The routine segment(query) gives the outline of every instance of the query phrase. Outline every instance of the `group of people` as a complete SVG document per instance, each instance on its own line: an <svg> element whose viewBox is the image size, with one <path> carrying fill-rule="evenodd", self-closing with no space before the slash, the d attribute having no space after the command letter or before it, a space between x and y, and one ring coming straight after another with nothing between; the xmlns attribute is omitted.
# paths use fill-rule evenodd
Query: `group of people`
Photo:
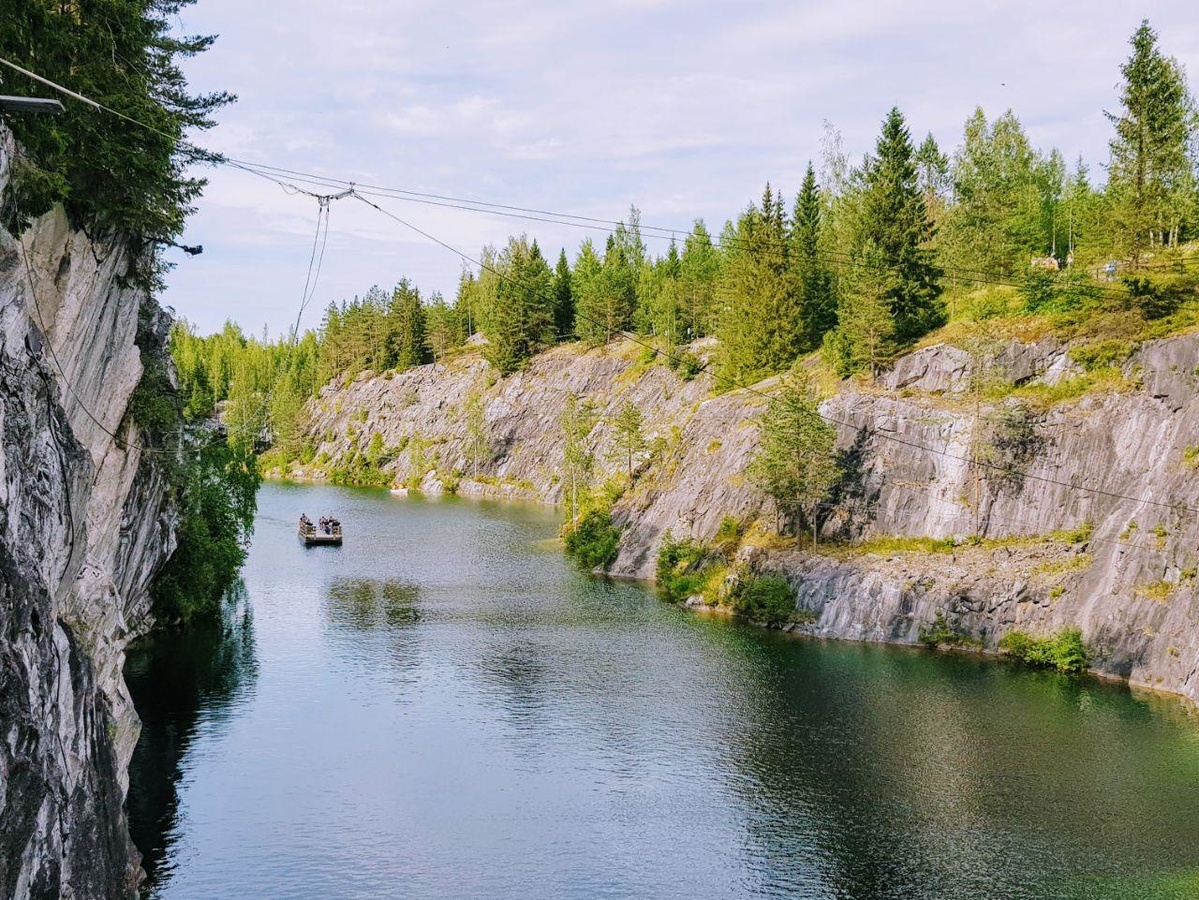
<svg viewBox="0 0 1199 900"><path fill-rule="evenodd" d="M319 520L319 524L315 525L305 514L301 514L299 522L300 530L304 533L319 529L320 532L329 535L333 534L335 529L340 527L340 521L333 517L329 516L322 516Z"/></svg>

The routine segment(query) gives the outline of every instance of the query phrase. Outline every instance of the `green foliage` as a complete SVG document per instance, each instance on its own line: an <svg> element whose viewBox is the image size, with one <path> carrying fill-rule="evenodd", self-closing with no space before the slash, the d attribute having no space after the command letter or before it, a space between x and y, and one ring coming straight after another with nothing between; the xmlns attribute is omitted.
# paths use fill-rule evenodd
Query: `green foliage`
<svg viewBox="0 0 1199 900"><path fill-rule="evenodd" d="M1120 339L1106 339L1069 348L1069 358L1090 373L1105 367L1119 367L1130 357L1134 350L1133 342Z"/></svg>
<svg viewBox="0 0 1199 900"><path fill-rule="evenodd" d="M1055 531L1050 534L1050 538L1070 544L1083 544L1088 542L1091 538L1094 531L1094 524L1088 520L1073 529L1067 529Z"/></svg>
<svg viewBox="0 0 1199 900"><path fill-rule="evenodd" d="M708 551L702 544L691 539L675 540L668 528L660 547L657 560L655 582L661 596L668 601L681 601L693 595L702 593L705 581L704 565L709 561Z"/></svg>
<svg viewBox="0 0 1199 900"><path fill-rule="evenodd" d="M615 430L614 453L627 466L627 477L630 485L633 480L635 458L649 446L642 431L643 417L639 409L631 402L626 402L621 408L616 417L610 423Z"/></svg>
<svg viewBox="0 0 1199 900"><path fill-rule="evenodd" d="M791 288L800 298L804 331L804 350L819 347L825 334L835 327L838 321L837 304L831 273L820 251L820 244L824 223L823 200L817 182L813 165L809 162L799 193L796 198L789 234L788 276Z"/></svg>
<svg viewBox="0 0 1199 900"><path fill-rule="evenodd" d="M824 335L822 353L827 364L843 378L867 369L874 378L895 353L897 333L890 297L895 289L895 274L887 264L881 249L871 241L866 241L858 249L854 264L846 278L838 314L838 327Z"/></svg>
<svg viewBox="0 0 1199 900"><path fill-rule="evenodd" d="M480 465L486 465L492 461L492 453L481 392L476 389L468 394L465 406L466 431L464 445L464 451L467 463L471 466L472 476L477 479Z"/></svg>
<svg viewBox="0 0 1199 900"><path fill-rule="evenodd" d="M558 340L566 340L572 336L575 316L575 303L572 285L572 275L564 248L560 253L554 272L551 290L553 301L553 319L555 335Z"/></svg>
<svg viewBox="0 0 1199 900"><path fill-rule="evenodd" d="M777 510L785 520L800 516L810 527L816 523L819 505L827 499L840 479L841 473L835 450L836 433L834 428L822 419L811 386L789 377L770 401L760 423L761 438L758 451L747 469L749 479L774 501Z"/></svg>
<svg viewBox="0 0 1199 900"><path fill-rule="evenodd" d="M57 116L18 115L8 120L25 158L15 171L7 199L17 201L5 225L18 233L27 221L47 211L53 203L63 202L72 221L94 232L118 232L145 245L177 236L204 182L188 174L189 164L205 156L182 139L187 131L212 127L211 113L234 99L228 94L190 95L179 63L209 48L213 37L175 37L172 33L176 17L192 0L110 0L104 3L10 3L0 18L0 44L5 56L155 129L144 129L71 100ZM44 86L8 70L4 75L5 92L28 95L44 94Z"/></svg>
<svg viewBox="0 0 1199 900"><path fill-rule="evenodd" d="M588 438L597 421L597 415L593 401L581 399L573 393L568 393L560 421L563 432L564 442L562 475L572 522L578 520L584 502L589 494L595 459L587 444Z"/></svg>
<svg viewBox="0 0 1199 900"><path fill-rule="evenodd" d="M940 300L942 273L931 246L935 231L919 187L914 148L903 115L894 107L884 121L874 154L864 164L862 208L854 250L860 253L869 244L878 258L873 263L886 277L880 282L894 320L895 338L901 343L909 342L945 322Z"/></svg>
<svg viewBox="0 0 1199 900"><path fill-rule="evenodd" d="M1121 112L1107 115L1116 132L1111 144L1109 187L1117 225L1116 237L1120 248L1136 262L1148 247L1178 244L1187 225L1194 225L1195 205L1195 169L1190 147L1196 132L1195 102L1188 92L1184 72L1177 61L1164 55L1157 46L1157 35L1145 19L1131 38L1132 55L1121 68L1124 80L1121 92Z"/></svg>
<svg viewBox="0 0 1199 900"><path fill-rule="evenodd" d="M1082 638L1081 630L1070 627L1054 635L1035 637L1018 630L1009 631L999 642L999 650L1006 655L1035 667L1052 668L1065 673L1081 673L1086 671L1089 661L1089 652Z"/></svg>
<svg viewBox="0 0 1199 900"><path fill-rule="evenodd" d="M385 340L387 355L386 361L394 368L401 370L433 362L433 357L427 334L427 316L418 291L405 277L394 289L390 305Z"/></svg>
<svg viewBox="0 0 1199 900"><path fill-rule="evenodd" d="M957 647L977 645L978 641L960 628L949 623L943 612L938 611L932 623L921 625L919 629L919 638L920 642L931 649L943 646Z"/></svg>
<svg viewBox="0 0 1199 900"><path fill-rule="evenodd" d="M729 598L731 608L737 613L755 622L776 627L791 621L796 615L796 601L795 592L785 577L768 575L742 578L733 590Z"/></svg>
<svg viewBox="0 0 1199 900"><path fill-rule="evenodd" d="M1062 199L1065 165L1056 151L1045 157L1033 150L1018 118L1009 110L989 125L983 110L978 108L966 123L964 141L953 161L953 184L956 201L945 218L942 242L951 261L964 269L1010 277L1028 270L1031 257L1047 258L1054 249L1055 212ZM1049 275L1045 270L1037 269L1032 271Z"/></svg>
<svg viewBox="0 0 1199 900"><path fill-rule="evenodd" d="M671 366L683 381L690 382L702 371L703 366L698 357L688 351L682 351L672 355L669 359Z"/></svg>
<svg viewBox="0 0 1199 900"><path fill-rule="evenodd" d="M576 522L567 523L563 529L563 538L566 552L574 557L580 568L588 572L598 568L606 572L616 558L622 530L613 523L609 512L601 509L592 509Z"/></svg>
<svg viewBox="0 0 1199 900"><path fill-rule="evenodd" d="M1164 284L1147 277L1132 277L1123 278L1123 284L1128 288L1131 305L1147 319L1161 319L1176 311L1180 302L1179 294Z"/></svg>
<svg viewBox="0 0 1199 900"><path fill-rule="evenodd" d="M164 364L156 355L142 351L140 355L143 368L142 375L130 398L128 411L134 421L150 439L151 444L162 444L167 437L178 432L181 425L180 418L179 398Z"/></svg>
<svg viewBox="0 0 1199 900"><path fill-rule="evenodd" d="M221 598L234 582L244 559L253 524L259 480L254 460L250 455L224 444L210 441L183 454L181 463L171 471L172 484L180 515L176 550L151 587L155 612L161 622L185 624L195 619L210 618L218 612Z"/></svg>
<svg viewBox="0 0 1199 900"><path fill-rule="evenodd" d="M591 344L605 343L632 325L637 305L637 290L641 271L646 259L646 250L640 234L640 212L634 207L630 209L629 224L621 223L607 241L602 262L589 238L581 245L572 277L572 286L576 312L575 334Z"/></svg>
<svg viewBox="0 0 1199 900"><path fill-rule="evenodd" d="M483 327L488 341L485 354L489 362L503 375L516 371L539 350L553 342L556 336L554 299L551 294L555 278L543 257L536 241L529 243L525 237L511 238L497 264L504 275L497 286L496 303L491 315Z"/></svg>
<svg viewBox="0 0 1199 900"><path fill-rule="evenodd" d="M742 534L742 524L738 519L732 516L724 516L721 521L720 525L714 539L716 544L735 544L740 538Z"/></svg>
<svg viewBox="0 0 1199 900"><path fill-rule="evenodd" d="M786 223L781 201L767 185L760 207L751 205L738 220L732 234L725 241L725 256L716 287L716 302L720 310L716 334L720 342L717 360L721 386L747 385L788 368L806 346L802 303L788 272Z"/></svg>

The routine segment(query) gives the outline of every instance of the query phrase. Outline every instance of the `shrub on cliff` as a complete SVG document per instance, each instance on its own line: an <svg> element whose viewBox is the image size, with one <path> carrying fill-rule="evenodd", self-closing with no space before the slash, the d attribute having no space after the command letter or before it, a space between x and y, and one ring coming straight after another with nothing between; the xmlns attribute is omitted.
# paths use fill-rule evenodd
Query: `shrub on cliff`
<svg viewBox="0 0 1199 900"><path fill-rule="evenodd" d="M703 545L691 539L675 540L668 529L658 552L656 571L656 585L662 597L669 601L680 601L702 592L705 580L703 566L707 558L707 551Z"/></svg>
<svg viewBox="0 0 1199 900"><path fill-rule="evenodd" d="M612 522L611 515L607 511L595 509L588 512L576 522L567 524L562 532L566 552L574 557L580 568L589 571L598 568L606 571L616 559L621 529Z"/></svg>
<svg viewBox="0 0 1199 900"><path fill-rule="evenodd" d="M1035 637L1017 630L1009 632L999 642L999 650L1006 655L1035 667L1052 668L1065 673L1080 673L1086 671L1089 663L1089 652L1078 628L1070 628L1051 636Z"/></svg>
<svg viewBox="0 0 1199 900"><path fill-rule="evenodd" d="M797 613L795 592L787 579L780 576L757 576L743 579L734 589L729 598L734 611L756 622L760 622L768 626L779 626L795 618Z"/></svg>
<svg viewBox="0 0 1199 900"><path fill-rule="evenodd" d="M151 586L155 612L161 621L179 623L210 617L219 611L221 598L234 583L244 559L256 509L256 495L259 479L253 456L212 439L199 449L186 451L184 462L170 473L180 514L177 549Z"/></svg>

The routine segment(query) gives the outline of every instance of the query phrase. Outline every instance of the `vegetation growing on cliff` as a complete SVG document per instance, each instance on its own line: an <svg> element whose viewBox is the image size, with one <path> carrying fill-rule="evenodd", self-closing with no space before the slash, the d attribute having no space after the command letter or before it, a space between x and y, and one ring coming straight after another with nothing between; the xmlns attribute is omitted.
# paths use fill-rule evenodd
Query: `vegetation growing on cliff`
<svg viewBox="0 0 1199 900"><path fill-rule="evenodd" d="M563 530L563 539L566 552L574 557L580 568L589 571L596 569L606 571L616 559L621 529L613 523L610 512L604 509L596 508L588 511L578 521L567 523Z"/></svg>
<svg viewBox="0 0 1199 900"><path fill-rule="evenodd" d="M205 182L187 172L190 164L207 156L184 139L186 131L212 127L212 113L234 99L229 93L191 94L179 63L211 47L213 36L179 36L173 32L178 13L195 0L110 0L104 3L12 3L0 18L0 50L2 54L52 80L65 84L149 128L72 101L60 116L14 116L8 120L23 154L10 181L7 226L15 232L59 201L64 204L73 223L96 233L116 232L143 248L177 237ZM38 94L42 87L21 74L4 71L5 93Z"/></svg>
<svg viewBox="0 0 1199 900"><path fill-rule="evenodd" d="M762 419L760 446L747 471L749 477L775 504L778 531L790 524L806 524L816 535L820 504L827 500L839 480L841 473L835 451L836 431L821 417L812 388L798 379L789 378L772 398Z"/></svg>
<svg viewBox="0 0 1199 900"><path fill-rule="evenodd" d="M202 434L195 438L199 443L186 449L186 461L172 470L172 485L180 515L176 550L151 587L156 613L161 621L185 624L196 619L213 617L219 612L221 599L236 580L245 557L256 509L256 496L259 480L254 459L249 454Z"/></svg>
<svg viewBox="0 0 1199 900"><path fill-rule="evenodd" d="M999 642L999 650L1006 655L1033 666L1044 668L1052 668L1065 673L1081 673L1086 671L1089 661L1089 652L1078 628L1067 628L1057 634L1039 637L1035 637L1018 630L1009 631Z"/></svg>

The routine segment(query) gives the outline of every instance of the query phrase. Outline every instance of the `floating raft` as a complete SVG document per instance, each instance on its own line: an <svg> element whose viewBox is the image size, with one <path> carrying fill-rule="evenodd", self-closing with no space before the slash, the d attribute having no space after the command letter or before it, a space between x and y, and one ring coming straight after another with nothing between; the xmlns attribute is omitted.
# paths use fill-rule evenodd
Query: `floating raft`
<svg viewBox="0 0 1199 900"><path fill-rule="evenodd" d="M298 530L299 537L307 546L320 545L333 545L340 546L343 540L341 524L332 526L329 533L310 523L306 528L302 526Z"/></svg>

